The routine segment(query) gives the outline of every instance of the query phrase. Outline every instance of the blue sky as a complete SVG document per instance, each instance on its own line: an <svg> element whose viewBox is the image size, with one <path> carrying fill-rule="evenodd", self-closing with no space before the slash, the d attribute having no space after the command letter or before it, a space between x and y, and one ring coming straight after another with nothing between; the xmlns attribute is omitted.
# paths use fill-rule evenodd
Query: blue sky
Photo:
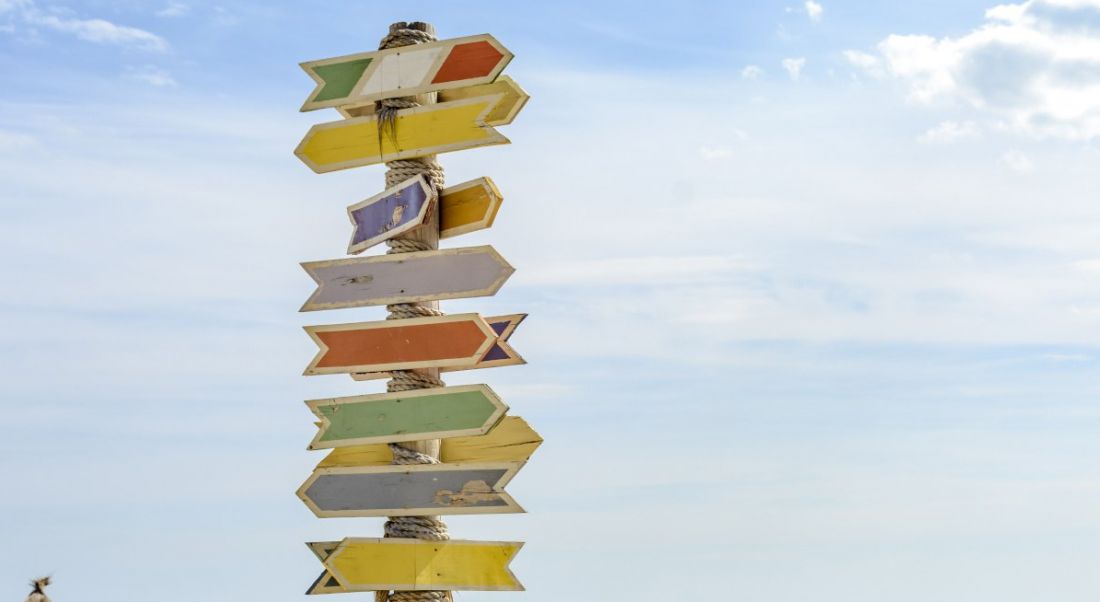
<svg viewBox="0 0 1100 602"><path fill-rule="evenodd" d="M529 514L449 518L455 537L527 541L513 567L528 593L467 593L461 600L662 600L719 596L763 602L1095 601L1100 593L1100 445L1100 236L1100 26L1100 4L1083 0L909 2L558 2L244 3L0 0L0 245L4 282L0 409L0 599L20 599L31 576L53 571L55 600L298 600L319 569L302 541L381 534L378 519L316 519L292 494L321 456L304 450L314 431L304 399L378 391L378 384L299 375L315 350L300 325L380 319L380 308L296 314L313 287L297 262L341 257L349 234L344 207L382 190L382 169L371 167L315 176L291 154L307 126L336 116L296 111L312 86L297 62L372 49L393 20L431 20L444 38L490 31L517 54L508 71L533 97L507 134L514 144L441 156L450 183L490 175L507 198L495 226L450 245L493 244L519 271L495 298L446 302L447 312L531 313L512 341L530 365L454 376L449 384L487 382L547 440L508 488Z"/></svg>

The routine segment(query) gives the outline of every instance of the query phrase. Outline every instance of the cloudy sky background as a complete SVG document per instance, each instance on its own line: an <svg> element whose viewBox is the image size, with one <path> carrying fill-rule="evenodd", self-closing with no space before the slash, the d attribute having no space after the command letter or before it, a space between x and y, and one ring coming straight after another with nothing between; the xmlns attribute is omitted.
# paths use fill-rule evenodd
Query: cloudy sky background
<svg viewBox="0 0 1100 602"><path fill-rule="evenodd" d="M468 593L460 600L660 600L717 597L766 602L1095 601L1100 594L1100 344L1100 2L1080 0L905 2L557 2L245 3L0 0L0 273L7 284L0 342L0 599L21 600L29 577L53 571L58 602L298 600L320 568L302 541L381 534L380 519L316 519L292 494L321 456L303 451L314 430L303 399L378 391L379 385L299 375L315 351L300 325L381 319L381 308L296 314L312 283L296 262L340 257L348 239L345 206L381 191L381 166L315 176L291 154L307 127L336 115L296 112L311 86L297 62L372 49L393 20L432 20L444 38L490 31L518 55L508 69L533 100L506 133L514 144L442 156L452 184L488 174L507 198L494 228L448 245L493 244L519 271L496 297L444 303L448 312L531 313L512 341L530 365L451 377L449 383L487 382L547 440L509 489L530 514L449 518L455 537L528 541L513 567L528 593Z"/></svg>

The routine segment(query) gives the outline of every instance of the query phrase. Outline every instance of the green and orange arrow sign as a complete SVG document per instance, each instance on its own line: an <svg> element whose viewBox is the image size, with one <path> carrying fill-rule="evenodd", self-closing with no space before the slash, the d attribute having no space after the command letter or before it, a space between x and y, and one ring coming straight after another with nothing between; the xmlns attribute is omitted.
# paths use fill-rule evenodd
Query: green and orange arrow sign
<svg viewBox="0 0 1100 602"><path fill-rule="evenodd" d="M493 82L514 55L488 33L472 36L306 62L300 65L317 85L302 107L302 111L364 103L387 98L410 96L422 93L464 87Z"/></svg>

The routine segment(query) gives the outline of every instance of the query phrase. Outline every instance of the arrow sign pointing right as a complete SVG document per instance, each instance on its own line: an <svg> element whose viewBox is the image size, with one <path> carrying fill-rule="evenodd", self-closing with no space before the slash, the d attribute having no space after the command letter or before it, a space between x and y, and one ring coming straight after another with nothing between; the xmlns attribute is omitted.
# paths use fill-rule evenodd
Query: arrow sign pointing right
<svg viewBox="0 0 1100 602"><path fill-rule="evenodd" d="M480 384L306 401L313 413L320 419L319 430L308 449L322 449L358 445L376 444L452 437L484 435L501 420L508 408L487 385Z"/></svg>
<svg viewBox="0 0 1100 602"><path fill-rule="evenodd" d="M361 53L302 63L301 67L318 84L300 110L307 111L397 97L412 96L422 93L484 84L494 81L514 55L490 34L477 35L378 51Z"/></svg>
<svg viewBox="0 0 1100 602"><path fill-rule="evenodd" d="M490 245L465 248L425 251L368 257L301 263L302 267L320 285L299 311L306 311L486 296L494 294L515 270Z"/></svg>
<svg viewBox="0 0 1100 602"><path fill-rule="evenodd" d="M523 587L507 567L523 545L519 542L474 541L464 540L432 541L397 538L347 538L322 562L345 591L374 591L383 590L406 591L454 590L473 591L522 591Z"/></svg>

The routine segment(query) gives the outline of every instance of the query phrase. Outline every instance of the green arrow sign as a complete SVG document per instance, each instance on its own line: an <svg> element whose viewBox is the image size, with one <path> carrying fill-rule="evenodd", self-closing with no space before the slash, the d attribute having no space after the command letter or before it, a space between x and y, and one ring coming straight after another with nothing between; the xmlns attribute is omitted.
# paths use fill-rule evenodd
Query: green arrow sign
<svg viewBox="0 0 1100 602"><path fill-rule="evenodd" d="M322 449L359 445L464 436L484 435L504 416L508 408L487 385L466 385L441 388L306 401L309 407L320 420L319 431L308 449Z"/></svg>

